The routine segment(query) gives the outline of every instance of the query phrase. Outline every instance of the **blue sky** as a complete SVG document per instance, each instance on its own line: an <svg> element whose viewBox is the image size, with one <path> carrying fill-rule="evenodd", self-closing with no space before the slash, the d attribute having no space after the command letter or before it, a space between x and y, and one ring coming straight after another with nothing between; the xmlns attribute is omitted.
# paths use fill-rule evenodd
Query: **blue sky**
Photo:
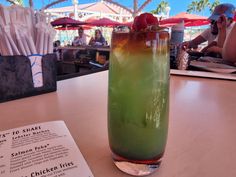
<svg viewBox="0 0 236 177"><path fill-rule="evenodd" d="M187 7L193 0L165 0L169 2L171 8L170 15L174 15L180 12L185 11L186 11ZM47 2L51 2L54 0L34 0L34 4L36 9L38 9L47 4L49 3ZM152 2L148 4L144 10L145 11L150 11L156 9L157 5L161 0L152 0ZM133 2L133 0L114 0L130 8L132 8ZM66 0L68 1L59 4L54 7L66 6L71 5L72 0ZM100 0L78 0L80 4L89 3L95 2ZM220 0L221 3L231 3L235 5L236 7L236 0ZM205 10L207 11L203 12L200 14L199 15L209 16L209 10ZM0 0L1 4L8 5L8 3L6 3L6 0ZM146 0L139 0L139 4L141 4ZM213 2L215 0L210 0L210 2ZM28 0L23 0L26 2L28 2Z"/></svg>

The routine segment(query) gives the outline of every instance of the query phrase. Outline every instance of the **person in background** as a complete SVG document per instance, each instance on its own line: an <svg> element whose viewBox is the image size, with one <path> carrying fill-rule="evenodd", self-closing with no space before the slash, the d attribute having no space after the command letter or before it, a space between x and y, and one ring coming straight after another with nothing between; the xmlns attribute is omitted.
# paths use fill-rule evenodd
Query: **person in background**
<svg viewBox="0 0 236 177"><path fill-rule="evenodd" d="M106 45L107 43L101 32L102 31L98 29L96 30L95 31L95 37L92 37L89 42L89 45L97 46Z"/></svg>
<svg viewBox="0 0 236 177"><path fill-rule="evenodd" d="M59 59L60 61L60 49L58 49L61 45L61 44L60 40L56 40L55 42L54 40L53 47L53 53L55 53L58 61Z"/></svg>
<svg viewBox="0 0 236 177"><path fill-rule="evenodd" d="M182 48L185 49L198 48L198 45L207 41L208 45L200 51L206 55L207 55L211 53L219 53L218 48L216 49L217 45L222 46L222 42L225 40L222 40L223 33L222 26L224 26L224 29L227 30L227 34L229 33L232 28L233 24L233 20L235 9L234 5L227 3L226 3L216 6L212 14L208 19L210 20L210 27L207 29L201 34L192 40L191 41L187 41L182 43ZM227 25L224 24L225 22L219 19L221 16L225 16L227 21ZM217 36L221 35L220 36L220 37Z"/></svg>
<svg viewBox="0 0 236 177"><path fill-rule="evenodd" d="M208 47L204 52L206 55L210 53L214 53L221 57L222 57L222 49L226 38L230 33L235 23L233 21L235 13L235 9L234 5L228 3L222 4L221 4L215 7L213 14L209 17L211 20L215 20L217 24L218 32L218 34L215 40L214 39L215 45Z"/></svg>
<svg viewBox="0 0 236 177"><path fill-rule="evenodd" d="M195 38L194 39L190 41L186 41L181 44L182 48L187 49L197 49L199 45L205 42L207 42L209 46L212 43L216 37L218 33L218 29L216 24L215 21L211 21L210 27L208 28Z"/></svg>
<svg viewBox="0 0 236 177"><path fill-rule="evenodd" d="M60 47L61 43L60 40L56 40L55 42L54 40L53 47L55 48Z"/></svg>
<svg viewBox="0 0 236 177"><path fill-rule="evenodd" d="M86 39L86 35L84 33L84 29L81 27L79 27L78 32L78 36L75 37L72 43L73 46L76 46L87 45Z"/></svg>
<svg viewBox="0 0 236 177"><path fill-rule="evenodd" d="M235 50L236 42L236 24L233 25L235 26L233 26L231 31L227 36L224 43L222 51L222 56L224 60L234 63L236 66L236 48Z"/></svg>

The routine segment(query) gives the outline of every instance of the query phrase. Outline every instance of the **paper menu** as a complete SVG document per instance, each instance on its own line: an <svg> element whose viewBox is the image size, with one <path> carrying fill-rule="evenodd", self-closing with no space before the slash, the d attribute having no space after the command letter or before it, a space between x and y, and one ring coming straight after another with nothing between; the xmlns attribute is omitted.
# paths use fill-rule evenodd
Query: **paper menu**
<svg viewBox="0 0 236 177"><path fill-rule="evenodd" d="M63 121L55 121L51 122L48 122L31 125L0 132L0 177L94 177L88 166L79 149L73 139L68 129Z"/></svg>

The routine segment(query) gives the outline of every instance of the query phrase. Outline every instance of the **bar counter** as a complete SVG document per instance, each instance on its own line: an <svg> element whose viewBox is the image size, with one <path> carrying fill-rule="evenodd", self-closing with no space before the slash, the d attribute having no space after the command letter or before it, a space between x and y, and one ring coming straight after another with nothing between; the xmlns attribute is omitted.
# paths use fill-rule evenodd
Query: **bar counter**
<svg viewBox="0 0 236 177"><path fill-rule="evenodd" d="M73 46L70 46L58 47L58 49L65 50L94 50L101 51L105 51L109 52L110 51L110 47L108 46L91 46L88 45L84 46L75 46L77 47Z"/></svg>
<svg viewBox="0 0 236 177"><path fill-rule="evenodd" d="M168 140L166 150L160 170L149 176L152 177L236 177L236 171L235 165L236 157L236 82L231 80L225 80L180 76L171 76L170 103L170 115ZM21 99L0 104L0 117L1 115L0 131L34 123L56 120L64 120L93 173L95 177L130 177L118 170L113 163L110 154L107 132L107 103L108 75L107 71L97 73L88 75L61 81L58 82L58 88L57 92Z"/></svg>

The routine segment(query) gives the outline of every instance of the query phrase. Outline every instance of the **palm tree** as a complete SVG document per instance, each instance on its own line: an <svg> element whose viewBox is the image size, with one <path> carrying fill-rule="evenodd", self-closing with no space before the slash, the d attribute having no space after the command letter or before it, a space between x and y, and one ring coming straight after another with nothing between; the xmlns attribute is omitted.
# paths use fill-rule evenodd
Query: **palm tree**
<svg viewBox="0 0 236 177"><path fill-rule="evenodd" d="M209 8L210 3L209 0L199 0L198 4L200 9L202 10L199 12L204 11L208 6Z"/></svg>
<svg viewBox="0 0 236 177"><path fill-rule="evenodd" d="M212 4L208 1L210 0L197 0L199 1L195 0L197 1L192 1L191 4L188 5L188 7L187 12L190 13L194 12L198 13L203 11L207 8L210 8L208 9L212 12L214 10L215 6L219 5L220 3L220 1L219 0L215 0Z"/></svg>
<svg viewBox="0 0 236 177"><path fill-rule="evenodd" d="M212 4L209 5L210 12L212 13L214 10L216 6L220 4L220 1L219 0L215 0Z"/></svg>
<svg viewBox="0 0 236 177"><path fill-rule="evenodd" d="M166 13L166 10L168 6L169 8L169 3L166 1L161 1L158 5L156 9L151 11L151 13L155 14Z"/></svg>
<svg viewBox="0 0 236 177"><path fill-rule="evenodd" d="M191 4L188 5L187 12L189 13L196 12L200 12L201 10L199 7L199 2L197 1L192 1Z"/></svg>
<svg viewBox="0 0 236 177"><path fill-rule="evenodd" d="M12 4L21 5L19 6L24 6L24 1L22 0L5 0L8 2Z"/></svg>

